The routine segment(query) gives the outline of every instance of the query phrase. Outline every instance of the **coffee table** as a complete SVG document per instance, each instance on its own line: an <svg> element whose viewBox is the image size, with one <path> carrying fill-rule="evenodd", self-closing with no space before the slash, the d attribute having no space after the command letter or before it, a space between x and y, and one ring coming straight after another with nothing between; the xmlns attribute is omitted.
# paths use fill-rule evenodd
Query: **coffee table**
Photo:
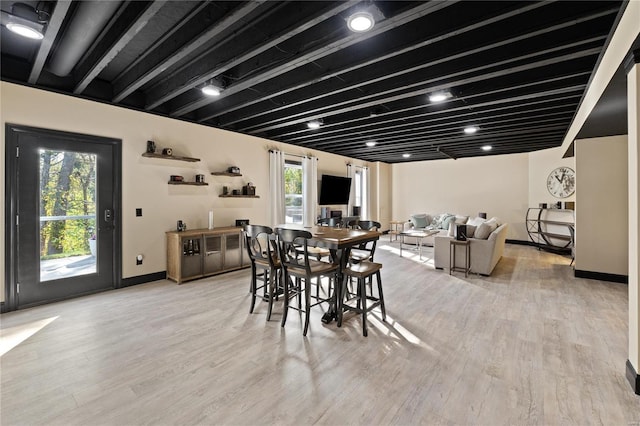
<svg viewBox="0 0 640 426"><path fill-rule="evenodd" d="M419 259L422 260L422 242L424 238L432 236L438 233L440 231L435 230L413 231L409 230L405 231L399 233L400 239L400 257L402 257L402 254L404 239L407 236L416 238L418 242Z"/></svg>

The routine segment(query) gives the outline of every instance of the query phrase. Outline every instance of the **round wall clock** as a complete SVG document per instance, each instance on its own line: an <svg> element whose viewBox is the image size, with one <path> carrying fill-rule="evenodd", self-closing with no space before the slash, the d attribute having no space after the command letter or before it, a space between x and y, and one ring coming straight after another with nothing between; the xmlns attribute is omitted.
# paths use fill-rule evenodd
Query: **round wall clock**
<svg viewBox="0 0 640 426"><path fill-rule="evenodd" d="M547 179L547 188L552 195L558 198L567 198L575 192L575 174L574 170L568 167L558 167L550 173Z"/></svg>

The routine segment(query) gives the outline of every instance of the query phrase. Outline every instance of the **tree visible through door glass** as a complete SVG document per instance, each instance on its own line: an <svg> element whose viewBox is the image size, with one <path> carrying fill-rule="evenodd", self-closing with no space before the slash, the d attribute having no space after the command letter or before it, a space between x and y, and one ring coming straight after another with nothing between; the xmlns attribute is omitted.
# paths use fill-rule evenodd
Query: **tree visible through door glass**
<svg viewBox="0 0 640 426"><path fill-rule="evenodd" d="M39 161L40 169L40 192L39 196L40 210L40 282L94 273L96 272L97 241L96 218L96 155L87 153L45 150L41 148Z"/></svg>

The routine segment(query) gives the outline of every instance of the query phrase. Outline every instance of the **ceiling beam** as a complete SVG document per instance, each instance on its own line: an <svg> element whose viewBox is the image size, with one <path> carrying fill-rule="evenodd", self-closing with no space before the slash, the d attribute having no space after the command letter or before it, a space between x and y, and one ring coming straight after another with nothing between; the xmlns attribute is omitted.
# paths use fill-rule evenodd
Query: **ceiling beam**
<svg viewBox="0 0 640 426"><path fill-rule="evenodd" d="M381 103L387 103L415 96L425 95L430 92L449 89L460 86L509 75L515 73L531 70L589 56L594 56L600 53L601 48L590 48L507 68L499 68L510 63L520 62L530 58L563 50L584 43L582 41L577 42L506 60L494 62L470 69L413 83L396 88L330 105L287 116L279 121L275 120L267 125L246 127L238 129L243 132L252 133L260 133L304 123L313 118L325 118L364 108L371 108ZM453 81L451 79L475 73L473 76ZM493 68L498 68L496 71L486 72ZM394 94L401 91L405 93Z"/></svg>
<svg viewBox="0 0 640 426"><path fill-rule="evenodd" d="M147 92L147 103L145 107L148 110L155 108L183 93L200 85L234 67L268 50L334 16L358 3L360 0L351 0L338 3L328 8L324 8L310 17L304 23L300 23L294 14L285 14L280 20L289 19L293 22L285 29L276 34L265 36L261 34L255 34L256 38L266 40L258 45L253 41L242 47L226 46L219 52L208 52L212 58L206 58L196 61L182 69L180 75L166 80L155 86ZM245 38L235 38L235 33L233 43L242 44ZM247 49L242 54L238 54L238 50Z"/></svg>
<svg viewBox="0 0 640 426"><path fill-rule="evenodd" d="M112 22L106 26L96 45L92 49L91 53L83 60L74 73L77 83L73 91L74 95L82 93L87 87L109 64L118 54L149 22L160 10L166 2L156 0L151 2L135 1L128 3L126 7L119 11Z"/></svg>
<svg viewBox="0 0 640 426"><path fill-rule="evenodd" d="M72 3L70 0L58 0L55 5L53 12L46 28L45 36L41 42L34 60L28 80L28 83L32 84L36 84L46 61L51 51L54 42L61 29L63 22Z"/></svg>
<svg viewBox="0 0 640 426"><path fill-rule="evenodd" d="M178 63L196 50L212 40L213 38L237 23L261 6L265 0L247 2L233 10L220 21L209 27L209 29L177 50L172 49L176 41L172 39L167 40L150 55L144 63L140 63L126 75L115 82L113 102L119 102L170 67Z"/></svg>
<svg viewBox="0 0 640 426"><path fill-rule="evenodd" d="M344 68L315 78L309 79L299 84L293 85L268 95L259 97L221 110L213 111L204 111L199 114L199 121L209 120L237 110L243 110L250 106L285 94L305 87L304 98L296 100L287 99L281 107L274 107L270 104L261 111L248 114L244 111L240 111L239 116L219 121L219 125L227 126L268 114L297 106L328 96L387 80L391 80L408 73L442 64L471 55L502 47L511 44L590 21L616 12L618 8L612 8L604 11L568 21L480 47L415 66L403 69L393 73L386 73L380 77L356 84L347 85L339 90L328 92L319 87L318 92L315 96L309 96L310 86L319 82L395 57L460 34L472 30L494 23L500 20L512 17L517 14L526 12L550 3L541 2L533 4L517 10L458 29L453 30L446 34L429 39L361 63ZM605 36L600 37L603 41ZM212 104L209 109L216 105Z"/></svg>
<svg viewBox="0 0 640 426"><path fill-rule="evenodd" d="M318 48L296 55L294 59L283 64L277 65L234 84L226 88L219 97L215 97L216 101L249 88L258 83L274 78L308 63L319 59L358 43L362 42L390 30L444 8L456 3L457 1L444 1L438 0L426 3L419 2L416 7L396 16L383 20L367 33L353 33L346 37L336 40ZM197 100L193 101L174 109L169 115L173 116L181 116L214 102L211 98L202 97Z"/></svg>
<svg viewBox="0 0 640 426"><path fill-rule="evenodd" d="M371 121L371 117L362 117L358 119L328 124L323 127L321 132L305 130L282 135L286 137L292 134L301 134L303 136L287 137L287 141L302 141L306 139L317 141L333 138L332 134L348 132L361 132L366 134L368 130L358 130L368 127L379 127L384 124L386 129L414 125L413 118L419 119L433 115L437 116L446 113L448 118L452 112L465 111L465 113L454 116L457 117L470 115L474 112L466 112L470 105L446 110L429 111L418 114L407 116L408 111L416 109L425 109L426 105L421 104L414 107L401 109L397 111L394 110L384 114L384 118L361 125L353 125L354 122L365 120ZM514 91L518 89L531 88L552 83L559 83L569 78L582 75L586 76L590 73L580 73L560 78L555 78L489 91L466 95L464 99L465 103L474 98L480 98L501 93ZM538 97L556 94L553 87L535 90ZM579 84L560 88L572 87L577 92L582 92L586 85ZM473 109L477 110L486 105L483 103L473 104ZM399 120L405 122L395 126L389 126ZM502 98L505 102L509 102L509 98ZM447 118L437 118L434 120L442 120ZM507 107L493 109L500 110ZM433 122L433 118L427 122Z"/></svg>

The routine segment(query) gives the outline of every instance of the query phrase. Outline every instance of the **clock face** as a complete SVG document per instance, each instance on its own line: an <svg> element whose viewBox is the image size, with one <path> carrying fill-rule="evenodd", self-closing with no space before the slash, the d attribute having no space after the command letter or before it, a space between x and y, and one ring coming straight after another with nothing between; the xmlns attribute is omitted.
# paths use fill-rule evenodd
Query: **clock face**
<svg viewBox="0 0 640 426"><path fill-rule="evenodd" d="M575 174L574 170L568 167L559 167L552 171L547 179L547 188L552 195L558 198L567 198L575 192Z"/></svg>

